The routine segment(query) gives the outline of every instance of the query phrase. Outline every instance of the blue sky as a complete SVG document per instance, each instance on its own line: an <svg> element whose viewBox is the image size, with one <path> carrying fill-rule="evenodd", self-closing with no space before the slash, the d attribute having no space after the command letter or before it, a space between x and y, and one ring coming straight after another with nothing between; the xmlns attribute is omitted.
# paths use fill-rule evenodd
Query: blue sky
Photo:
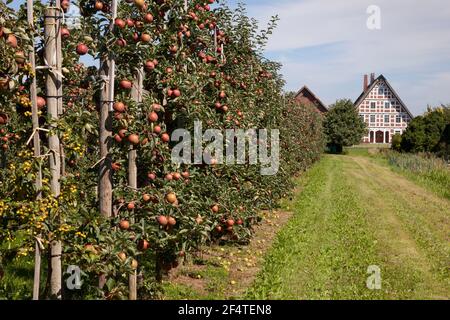
<svg viewBox="0 0 450 320"><path fill-rule="evenodd" d="M286 90L296 91L306 83L327 105L340 98L356 99L361 92L363 74L374 72L385 76L415 116L426 110L427 105L437 105L450 103L450 6L447 0L320 0L244 0L250 16L255 17L263 28L272 15L278 14L281 19L277 29L272 36L265 53L268 58L281 62L283 66L282 72L287 83ZM370 5L376 5L380 8L381 30L369 30L365 24L369 16L366 11ZM233 7L238 1L228 0ZM15 0L15 3L21 3L25 0Z"/></svg>

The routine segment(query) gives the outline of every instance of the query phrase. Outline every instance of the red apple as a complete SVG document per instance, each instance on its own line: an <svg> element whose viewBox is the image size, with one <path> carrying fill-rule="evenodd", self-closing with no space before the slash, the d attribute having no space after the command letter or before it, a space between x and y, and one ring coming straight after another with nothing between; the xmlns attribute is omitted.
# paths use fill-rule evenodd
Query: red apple
<svg viewBox="0 0 450 320"><path fill-rule="evenodd" d="M173 89L173 95L176 97L180 97L181 95L181 93L179 89L175 89L174 91Z"/></svg>
<svg viewBox="0 0 450 320"><path fill-rule="evenodd" d="M77 54L80 55L84 55L88 52L88 48L85 44L81 43L77 45L76 50Z"/></svg>
<svg viewBox="0 0 450 320"><path fill-rule="evenodd" d="M145 65L145 69L148 71L151 71L155 69L155 66L153 62L151 61L146 61Z"/></svg>
<svg viewBox="0 0 450 320"><path fill-rule="evenodd" d="M164 132L161 136L161 140L166 143L168 143L170 141L170 137L169 134L165 133Z"/></svg>
<svg viewBox="0 0 450 320"><path fill-rule="evenodd" d="M119 224L120 229L123 230L128 230L130 228L130 224L129 221L125 220L121 220Z"/></svg>
<svg viewBox="0 0 450 320"><path fill-rule="evenodd" d="M126 107L124 103L122 102L115 102L113 106L113 109L118 112L123 113L126 109Z"/></svg>
<svg viewBox="0 0 450 320"><path fill-rule="evenodd" d="M122 29L125 28L126 24L126 23L123 19L117 18L114 21L114 25Z"/></svg>
<svg viewBox="0 0 450 320"><path fill-rule="evenodd" d="M131 89L132 87L132 82L128 80L121 80L119 84L119 86L123 89Z"/></svg>
<svg viewBox="0 0 450 320"><path fill-rule="evenodd" d="M165 216L161 215L157 218L158 223L162 226L166 226L168 224L168 220Z"/></svg>
<svg viewBox="0 0 450 320"><path fill-rule="evenodd" d="M143 239L141 239L138 244L138 248L139 250L144 251L148 249L149 249L150 245L150 244L147 240Z"/></svg>
<svg viewBox="0 0 450 320"><path fill-rule="evenodd" d="M128 136L128 140L131 144L135 145L139 144L139 136L136 134L132 134Z"/></svg>
<svg viewBox="0 0 450 320"><path fill-rule="evenodd" d="M62 27L64 28L61 28L61 37L64 39L66 39L70 37L70 31L66 28Z"/></svg>
<svg viewBox="0 0 450 320"><path fill-rule="evenodd" d="M147 13L144 17L144 21L148 23L154 22L153 21L153 15L149 13Z"/></svg>
<svg viewBox="0 0 450 320"><path fill-rule="evenodd" d="M160 126L156 125L153 129L153 132L157 134L159 134L161 131L162 130Z"/></svg>
<svg viewBox="0 0 450 320"><path fill-rule="evenodd" d="M37 105L38 109L39 109L43 108L46 104L46 100L42 97L41 96L37 96Z"/></svg>
<svg viewBox="0 0 450 320"><path fill-rule="evenodd" d="M172 217L169 217L168 219L168 223L170 226L174 226L176 223L176 219Z"/></svg>
<svg viewBox="0 0 450 320"><path fill-rule="evenodd" d="M158 116L156 112L152 111L150 114L149 112L148 119L150 122L154 122L158 121Z"/></svg>

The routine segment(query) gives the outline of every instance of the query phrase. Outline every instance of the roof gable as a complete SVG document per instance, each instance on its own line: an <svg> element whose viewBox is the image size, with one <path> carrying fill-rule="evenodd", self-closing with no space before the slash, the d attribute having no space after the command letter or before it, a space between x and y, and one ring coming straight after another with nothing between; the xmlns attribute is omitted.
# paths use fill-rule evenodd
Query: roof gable
<svg viewBox="0 0 450 320"><path fill-rule="evenodd" d="M414 117L396 92L387 80L383 75L381 75L371 83L366 91L363 91L359 97L356 100L354 104L355 108L359 106L360 104L367 96L373 89L375 86L382 82L384 82L389 89L395 97L399 102L403 108L408 114L411 118L415 118Z"/></svg>
<svg viewBox="0 0 450 320"><path fill-rule="evenodd" d="M324 112L328 112L328 108L323 103L305 84L295 95L295 99L302 95L305 97L307 97L313 103L314 103L319 110L319 111Z"/></svg>

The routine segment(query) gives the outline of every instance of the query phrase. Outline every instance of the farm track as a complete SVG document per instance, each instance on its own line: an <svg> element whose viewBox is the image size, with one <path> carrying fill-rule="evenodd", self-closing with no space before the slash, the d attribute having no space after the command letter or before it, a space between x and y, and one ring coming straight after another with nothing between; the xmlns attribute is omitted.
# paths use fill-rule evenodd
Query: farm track
<svg viewBox="0 0 450 320"><path fill-rule="evenodd" d="M267 255L263 269L248 293L248 298L275 299L448 299L450 295L450 238L450 202L426 190L366 157L328 156L308 172L306 186L293 205L294 215L278 235L272 248ZM370 290L366 287L367 269L371 264L381 267L381 290Z"/></svg>

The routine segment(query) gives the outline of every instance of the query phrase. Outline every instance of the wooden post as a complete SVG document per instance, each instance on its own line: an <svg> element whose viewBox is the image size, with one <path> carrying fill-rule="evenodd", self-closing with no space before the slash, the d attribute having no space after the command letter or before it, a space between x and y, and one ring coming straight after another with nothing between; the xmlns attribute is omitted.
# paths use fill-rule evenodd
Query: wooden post
<svg viewBox="0 0 450 320"><path fill-rule="evenodd" d="M128 156L128 184L131 189L137 190L137 162L136 164L137 155L136 146L130 145ZM143 69L141 68L137 70L134 78L133 85L131 92L132 99L138 104L142 103L143 99L142 97L143 93ZM129 300L137 300L137 270L134 270L132 274L130 274L129 279ZM134 219L133 216L130 220L131 223L134 223Z"/></svg>
<svg viewBox="0 0 450 320"><path fill-rule="evenodd" d="M62 72L61 74L62 66L62 49L61 38L59 35L56 39L56 49L57 47L56 53L57 65L59 72L56 76L58 82L62 83ZM65 174L65 155L64 148L63 144L60 144L61 171L61 175L64 176ZM57 104L58 114L62 115L64 111L62 98L57 100ZM56 94L60 97L64 96L63 95L63 90L61 85L57 89L58 93ZM56 33L61 34L61 28L62 26L60 21L58 21ZM56 0L56 7L61 8L61 0ZM61 13L61 9L58 10L60 10Z"/></svg>
<svg viewBox="0 0 450 320"><path fill-rule="evenodd" d="M100 99L100 117L99 130L100 158L102 159L99 165L99 177L98 194L100 214L107 218L113 216L112 203L112 172L111 170L112 160L110 156L110 151L112 139L112 114L114 98L115 66L115 62L114 57L110 51L101 55L100 76L102 81L104 81ZM111 7L111 11L112 15L109 27L109 32L112 32L114 25L114 21L117 15L117 7L119 0L112 0ZM104 274L99 277L99 288L102 289L106 283L106 278Z"/></svg>
<svg viewBox="0 0 450 320"><path fill-rule="evenodd" d="M44 32L45 42L45 58L48 64L49 68L46 80L47 105L49 116L54 120L58 120L58 105L62 102L58 101L63 98L58 95L58 91L62 85L61 81L58 81L57 73L62 71L58 69L57 53L57 44L62 42L56 40L60 37L59 28L59 24L60 10L52 7L45 10ZM61 299L62 295L62 268L61 263L62 245L60 240L51 240L50 247L50 295L52 299ZM59 154L60 150L60 144L58 135L53 131L49 136L49 148L50 150L49 163L51 178L51 190L54 197L58 197L60 192L61 159ZM60 217L56 216L54 220L58 221ZM54 128L52 124L51 130Z"/></svg>
<svg viewBox="0 0 450 320"><path fill-rule="evenodd" d="M37 104L36 87L36 77L33 77L30 88L30 93L32 105L32 126L34 135L33 138L33 146L34 156L37 157L41 156L40 139L39 132L37 132L39 125L39 120ZM33 292L33 300L39 300L40 284L41 255L40 243L36 241L35 246L35 262L34 269ZM27 18L28 24L31 30L34 30L33 4L33 0L27 0ZM37 191L36 198L41 199L42 181L42 171L39 164L39 168L36 176L35 187ZM33 73L36 73L35 62L34 39L29 54L29 59Z"/></svg>
<svg viewBox="0 0 450 320"><path fill-rule="evenodd" d="M112 176L111 167L112 161L110 157L110 152L112 137L112 109L114 97L115 65L115 61L112 53L102 55L101 60L100 76L104 82L100 99L100 124L99 128L100 144L100 157L102 160L99 166L99 185L98 189L100 212L104 217L112 217ZM113 0L111 8L112 12L112 17L110 23L109 31L112 32L114 25L114 20L117 15L117 8L118 0ZM102 280L100 280L100 287L102 287Z"/></svg>

